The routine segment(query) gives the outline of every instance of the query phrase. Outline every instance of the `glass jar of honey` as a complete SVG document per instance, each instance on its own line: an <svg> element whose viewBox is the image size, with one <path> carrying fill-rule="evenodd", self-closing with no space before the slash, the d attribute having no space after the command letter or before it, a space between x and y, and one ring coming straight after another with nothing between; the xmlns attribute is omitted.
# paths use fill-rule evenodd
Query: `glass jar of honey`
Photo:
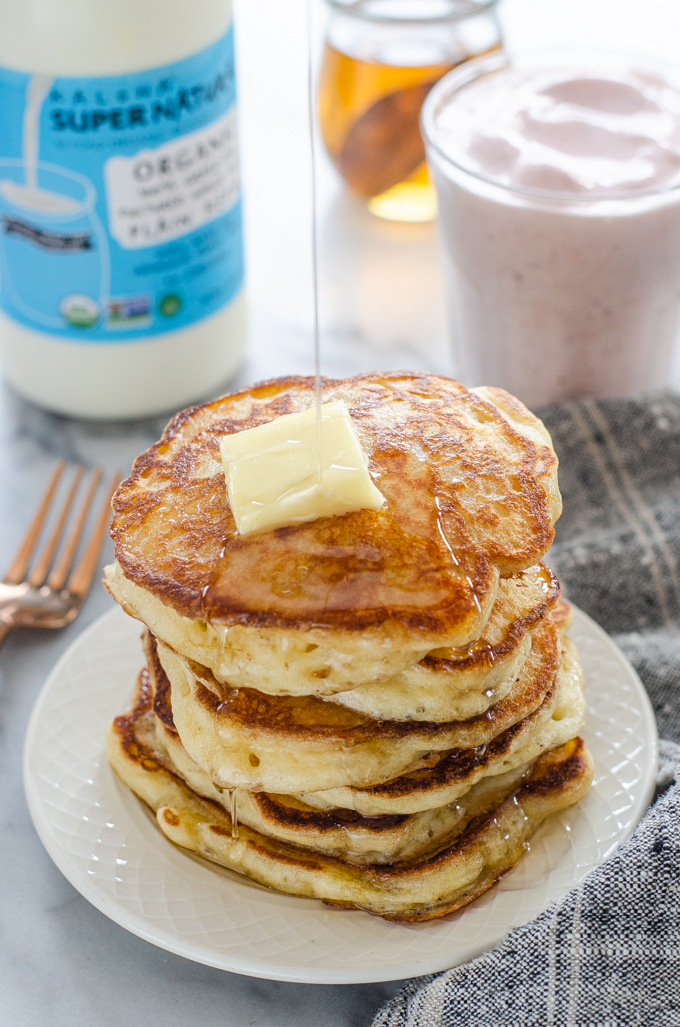
<svg viewBox="0 0 680 1027"><path fill-rule="evenodd" d="M327 0L330 10L318 95L318 114L322 138L334 164L352 191L368 200L369 211L383 218L401 221L430 221L436 214L436 195L429 181L419 123L420 109L429 90L441 77L466 60L501 48L501 32L496 10L497 0Z"/></svg>

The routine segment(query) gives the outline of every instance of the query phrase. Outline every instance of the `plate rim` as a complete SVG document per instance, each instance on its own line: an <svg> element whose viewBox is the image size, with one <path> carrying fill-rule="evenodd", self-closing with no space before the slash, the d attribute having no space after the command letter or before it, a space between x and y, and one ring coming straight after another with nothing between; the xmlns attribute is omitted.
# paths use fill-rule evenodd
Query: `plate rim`
<svg viewBox="0 0 680 1027"><path fill-rule="evenodd" d="M359 967L304 966L297 970L289 964L269 963L265 966L255 966L250 958L242 959L231 953L227 959L189 951L179 934L175 939L154 931L147 918L128 909L81 873L69 854L60 844L50 822L30 765L34 739L41 723L42 711L62 670L72 660L74 648L82 646L108 619L115 620L123 611L114 605L80 633L70 644L51 669L35 701L25 732L22 763L24 792L32 822L43 845L51 859L73 887L97 909L120 926L153 945L194 962L250 977L294 983L315 984L364 984L406 979L444 971L466 963L501 944L514 927L489 943L472 946L462 961L451 964L443 955L436 959L431 956L420 964L412 958L405 964L392 964L382 969L376 965L363 969ZM606 648L614 650L618 659L623 662L634 685L646 725L645 737L649 750L646 766L646 783L633 810L629 824L613 847L605 852L600 862L588 870L585 876L607 859L632 835L649 805L653 796L658 765L658 735L655 716L647 691L635 669L611 636L592 618L572 603L576 620L582 620Z"/></svg>

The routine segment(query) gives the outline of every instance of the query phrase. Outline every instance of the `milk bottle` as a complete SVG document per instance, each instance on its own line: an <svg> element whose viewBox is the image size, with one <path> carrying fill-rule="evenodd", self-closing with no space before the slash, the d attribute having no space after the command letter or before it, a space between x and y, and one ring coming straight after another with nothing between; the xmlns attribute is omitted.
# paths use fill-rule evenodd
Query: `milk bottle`
<svg viewBox="0 0 680 1027"><path fill-rule="evenodd" d="M4 0L0 7L0 358L6 379L24 396L55 411L90 418L127 418L173 410L218 389L238 366L242 355L245 331L241 213L237 149L231 0L46 0Z"/></svg>

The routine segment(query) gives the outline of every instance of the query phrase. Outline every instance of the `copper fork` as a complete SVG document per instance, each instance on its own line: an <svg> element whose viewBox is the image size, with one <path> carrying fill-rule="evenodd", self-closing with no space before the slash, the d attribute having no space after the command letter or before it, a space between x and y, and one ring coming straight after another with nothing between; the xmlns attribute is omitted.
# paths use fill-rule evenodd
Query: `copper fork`
<svg viewBox="0 0 680 1027"><path fill-rule="evenodd" d="M102 540L110 519L110 501L120 479L118 472L114 475L93 529L77 564L72 567L88 514L102 475L100 466L93 470L86 493L61 552L55 556L85 471L84 465L78 465L63 505L55 524L41 552L29 570L32 557L65 467L65 461L59 461L56 466L28 531L0 587L0 646L11 629L18 627L54 629L64 627L75 618L90 588L98 563Z"/></svg>

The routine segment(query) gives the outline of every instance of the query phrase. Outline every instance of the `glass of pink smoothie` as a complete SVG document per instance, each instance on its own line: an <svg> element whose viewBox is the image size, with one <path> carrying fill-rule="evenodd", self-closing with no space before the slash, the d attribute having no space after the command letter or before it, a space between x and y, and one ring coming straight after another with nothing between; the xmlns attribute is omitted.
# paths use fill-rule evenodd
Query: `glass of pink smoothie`
<svg viewBox="0 0 680 1027"><path fill-rule="evenodd" d="M680 73L641 59L585 52L485 57L451 72L434 87L422 111L422 129L439 203L439 231L445 252L451 324L457 355L457 374L466 384L494 384L505 388L532 406L584 396L618 395L661 387L667 382L680 309Z"/></svg>

